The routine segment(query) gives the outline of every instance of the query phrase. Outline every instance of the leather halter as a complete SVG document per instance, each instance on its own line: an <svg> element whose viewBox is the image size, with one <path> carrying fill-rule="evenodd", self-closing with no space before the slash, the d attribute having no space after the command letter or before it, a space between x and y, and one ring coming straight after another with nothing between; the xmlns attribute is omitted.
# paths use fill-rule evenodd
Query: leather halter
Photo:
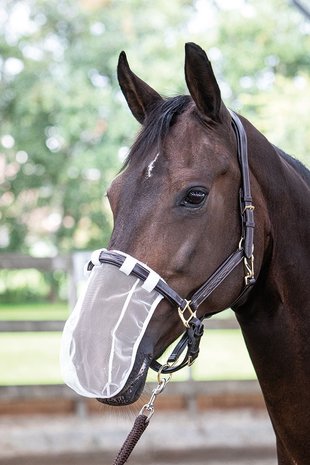
<svg viewBox="0 0 310 465"><path fill-rule="evenodd" d="M238 265L243 261L245 270L245 284L243 290L232 306L236 306L255 282L254 273L254 230L255 226L254 219L254 207L251 194L247 146L247 138L244 127L236 114L230 111L232 119L232 126L236 136L237 144L237 153L241 174L242 181L239 193L240 199L241 229L241 238L237 250L230 255L188 300L184 299L176 292L160 277L155 289L173 305L177 306L180 318L187 329L168 359L167 365L162 365L153 359L150 366L155 370L164 373L171 373L180 369L187 365L191 365L198 355L199 351L199 343L204 330L203 319L212 316L215 312L210 311L199 319L196 314L198 308ZM126 258L115 251L105 251L100 252L99 261L121 267ZM141 263L136 263L131 273L145 281L150 273L150 269ZM187 346L187 351L183 361L176 366L175 364ZM87 269L92 269L91 261Z"/></svg>

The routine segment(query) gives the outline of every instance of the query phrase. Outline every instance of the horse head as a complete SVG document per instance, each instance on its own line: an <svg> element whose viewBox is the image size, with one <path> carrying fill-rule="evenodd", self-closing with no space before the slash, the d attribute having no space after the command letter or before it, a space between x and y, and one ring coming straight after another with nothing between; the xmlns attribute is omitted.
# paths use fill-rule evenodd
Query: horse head
<svg viewBox="0 0 310 465"><path fill-rule="evenodd" d="M188 43L185 50L185 78L190 95L163 99L159 94L132 72L123 51L119 57L118 70L119 83L133 116L142 124L142 129L131 149L124 167L109 188L108 195L114 219L114 227L108 248L123 251L146 264L165 279L167 283L183 297L190 297L239 244L241 233L239 194L241 176L237 158L237 142L231 123L231 115L222 101L219 87L206 53L197 45ZM114 398L103 401L112 404L124 404L134 402L141 393L150 362L158 357L185 330L175 308L165 298L156 309L138 349L134 368L124 389ZM244 269L239 265L199 308L197 313L199 317L211 312L216 313L229 307L241 293L243 286Z"/></svg>

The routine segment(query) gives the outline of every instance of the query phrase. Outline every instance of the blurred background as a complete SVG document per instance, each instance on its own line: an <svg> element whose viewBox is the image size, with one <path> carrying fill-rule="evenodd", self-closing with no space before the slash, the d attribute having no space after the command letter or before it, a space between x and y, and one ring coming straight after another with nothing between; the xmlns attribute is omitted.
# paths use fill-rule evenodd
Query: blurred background
<svg viewBox="0 0 310 465"><path fill-rule="evenodd" d="M187 92L183 70L185 42L194 41L206 50L216 73L226 105L245 116L275 144L310 167L310 0L170 0L2 0L0 8L0 363L0 463L17 463L30 457L30 463L70 463L69 455L79 452L72 463L78 463L84 453L107 453L119 446L129 418L133 418L136 410L112 416L94 402L82 401L62 385L58 362L59 345L63 323L74 303L83 279L82 268L91 250L106 246L111 232L112 220L105 192L120 168L139 128L127 107L117 83L116 68L119 52L125 50L133 70L165 97ZM217 463L254 463L254 457L264 458L256 464L274 463L274 441L255 376L237 325L229 309L218 319L210 320L201 355L192 369L177 376L159 403L161 413L155 423L153 435L161 445L166 444L163 459L172 461L176 450L185 449L175 436L172 441L176 446L170 450L166 442L168 430L163 432L161 417L172 435L177 433L179 424L192 413L191 431L196 438L201 434L201 442L189 442L189 448L197 454L207 447L211 465ZM219 439L208 430L213 424L228 432ZM231 442L231 430L239 431L240 443ZM79 440L72 434L80 424ZM182 451L186 463L195 463ZM95 435L92 422L102 432ZM226 446L230 459L221 452ZM205 412L211 419L204 425ZM165 416L168 409L171 426ZM111 438L102 443L102 436ZM159 450L153 443L150 450ZM150 376L150 387L155 378Z"/></svg>

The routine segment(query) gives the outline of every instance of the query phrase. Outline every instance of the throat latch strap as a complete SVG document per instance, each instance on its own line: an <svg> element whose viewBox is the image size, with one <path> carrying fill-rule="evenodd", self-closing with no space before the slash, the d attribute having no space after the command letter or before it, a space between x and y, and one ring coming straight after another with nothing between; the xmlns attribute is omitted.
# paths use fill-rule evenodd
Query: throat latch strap
<svg viewBox="0 0 310 465"><path fill-rule="evenodd" d="M254 230L255 226L254 217L254 206L251 191L247 144L247 137L243 126L238 116L234 112L230 111L232 119L232 126L236 136L238 157L242 178L242 185L240 189L240 207L242 223L242 234L244 241L243 248L245 256L248 260L252 256L254 248Z"/></svg>

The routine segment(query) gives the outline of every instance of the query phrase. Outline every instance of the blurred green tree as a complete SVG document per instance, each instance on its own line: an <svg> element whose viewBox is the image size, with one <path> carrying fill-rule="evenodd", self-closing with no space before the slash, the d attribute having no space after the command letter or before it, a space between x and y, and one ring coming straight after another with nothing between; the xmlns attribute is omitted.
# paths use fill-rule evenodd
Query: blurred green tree
<svg viewBox="0 0 310 465"><path fill-rule="evenodd" d="M241 111L274 143L289 153L294 154L305 163L310 165L310 120L307 115L309 111L310 97L310 23L290 1L274 0L260 2L246 1L241 16L236 9L226 10L220 15L218 25L218 46L225 55L220 62L220 73L229 85L228 96L231 106Z"/></svg>
<svg viewBox="0 0 310 465"><path fill-rule="evenodd" d="M119 168L121 160L126 153L129 140L137 127L126 111L116 82L115 71L118 54L126 43L128 49L143 41L144 48L149 50L151 61L153 45L150 31L157 35L157 28L161 27L167 30L169 24L173 27L180 22L185 1L177 1L181 14L176 14L168 2L158 2L159 11L149 2L132 2L52 0L31 0L27 1L5 1L6 11L2 10L2 24L0 40L1 68L1 130L3 151L1 162L5 166L2 181L1 216L2 248L45 253L76 248L91 248L106 244L111 228L111 223L104 196L107 186Z"/></svg>
<svg viewBox="0 0 310 465"><path fill-rule="evenodd" d="M75 249L96 248L106 245L111 229L111 218L105 196L107 186L118 170L138 127L127 109L118 87L115 72L119 52L125 49L136 72L163 94L171 95L186 92L182 71L184 42L195 41L207 50L220 82L225 102L248 117L282 148L301 156L305 162L309 150L310 124L306 107L310 94L310 24L288 0L240 0L233 2L226 0L175 0L151 2L147 0L3 0L0 9L0 113L1 117L0 140L0 246L2 250L17 250L42 255Z"/></svg>

